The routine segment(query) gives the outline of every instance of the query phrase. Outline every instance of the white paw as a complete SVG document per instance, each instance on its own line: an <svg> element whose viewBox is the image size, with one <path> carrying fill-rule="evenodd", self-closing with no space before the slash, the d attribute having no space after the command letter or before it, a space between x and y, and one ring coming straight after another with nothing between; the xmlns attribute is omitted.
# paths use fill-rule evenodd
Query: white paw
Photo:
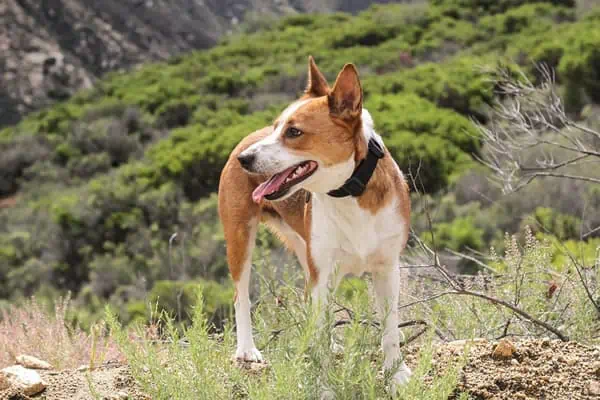
<svg viewBox="0 0 600 400"><path fill-rule="evenodd" d="M262 355L259 350L253 347L253 348L246 350L238 348L234 357L238 360L250 362L254 362L259 363L264 362L264 359Z"/></svg>
<svg viewBox="0 0 600 400"><path fill-rule="evenodd" d="M394 375L392 379L392 388L394 392L401 386L406 385L409 381L412 373L409 367L403 362L399 369Z"/></svg>
<svg viewBox="0 0 600 400"><path fill-rule="evenodd" d="M331 346L331 350L333 354L339 356L344 354L344 346L336 341L337 340L333 340Z"/></svg>
<svg viewBox="0 0 600 400"><path fill-rule="evenodd" d="M320 396L320 400L334 400L335 398L335 394L332 390L328 389L323 389Z"/></svg>

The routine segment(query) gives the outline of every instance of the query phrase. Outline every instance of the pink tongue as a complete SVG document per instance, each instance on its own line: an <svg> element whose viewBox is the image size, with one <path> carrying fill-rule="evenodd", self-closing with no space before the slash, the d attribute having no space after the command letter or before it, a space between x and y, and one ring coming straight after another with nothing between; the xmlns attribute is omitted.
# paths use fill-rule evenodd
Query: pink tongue
<svg viewBox="0 0 600 400"><path fill-rule="evenodd" d="M279 189L285 180L292 172L297 166L293 166L280 173L273 176L268 180L260 185L254 190L252 194L252 198L255 203L260 203L265 196L275 192Z"/></svg>

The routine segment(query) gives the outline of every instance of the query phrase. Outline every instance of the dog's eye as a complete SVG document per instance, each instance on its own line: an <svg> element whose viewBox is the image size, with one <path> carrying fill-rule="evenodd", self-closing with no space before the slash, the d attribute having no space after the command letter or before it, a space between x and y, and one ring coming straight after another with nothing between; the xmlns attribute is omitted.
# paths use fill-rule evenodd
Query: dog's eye
<svg viewBox="0 0 600 400"><path fill-rule="evenodd" d="M302 135L303 133L302 131L294 127L290 127L286 130L285 135L288 138L296 138Z"/></svg>

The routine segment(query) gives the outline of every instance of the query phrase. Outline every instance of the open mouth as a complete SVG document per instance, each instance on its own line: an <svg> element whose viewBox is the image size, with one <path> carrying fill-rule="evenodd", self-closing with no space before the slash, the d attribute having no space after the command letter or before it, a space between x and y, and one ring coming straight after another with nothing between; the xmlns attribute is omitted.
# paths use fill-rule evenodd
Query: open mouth
<svg viewBox="0 0 600 400"><path fill-rule="evenodd" d="M253 201L256 203L260 203L263 198L271 201L279 199L288 193L291 188L309 177L316 171L318 166L315 161L305 161L274 175L255 189L252 194Z"/></svg>

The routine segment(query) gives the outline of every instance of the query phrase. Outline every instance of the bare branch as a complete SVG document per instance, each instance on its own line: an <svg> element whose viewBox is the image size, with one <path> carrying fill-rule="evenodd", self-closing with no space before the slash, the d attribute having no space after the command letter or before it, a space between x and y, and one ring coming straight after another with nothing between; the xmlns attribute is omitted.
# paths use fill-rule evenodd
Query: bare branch
<svg viewBox="0 0 600 400"><path fill-rule="evenodd" d="M490 123L485 125L475 122L485 144L482 154L474 156L494 172L494 181L500 185L505 193L518 191L539 177L555 177L593 183L600 183L600 178L592 174L596 172L588 168L582 173L573 173L573 168L580 165L581 161L592 158L596 162L600 162L600 154L593 142L600 139L600 133L590 128L574 122L567 116L562 102L556 91L554 72L545 65L538 65L538 71L542 82L536 86L520 70L516 79L513 71L502 69L494 71L494 81L502 98L494 107ZM540 153L541 157L534 157L535 152Z"/></svg>
<svg viewBox="0 0 600 400"><path fill-rule="evenodd" d="M447 248L445 250L450 253L458 257L466 259L475 263L479 266L495 275L498 275L498 273L495 269L474 257L468 255L460 252L457 252L451 249Z"/></svg>

